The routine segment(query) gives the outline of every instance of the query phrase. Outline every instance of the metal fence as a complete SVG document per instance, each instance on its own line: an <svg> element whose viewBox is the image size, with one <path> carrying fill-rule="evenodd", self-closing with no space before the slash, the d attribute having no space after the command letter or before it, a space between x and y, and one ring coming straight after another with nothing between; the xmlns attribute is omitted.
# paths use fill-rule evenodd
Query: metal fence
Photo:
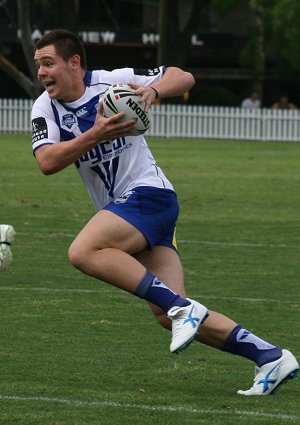
<svg viewBox="0 0 300 425"><path fill-rule="evenodd" d="M146 135L152 136L205 139L251 140L300 142L300 111L261 109L254 110L226 107L216 107L162 104L152 107L152 114L153 118L151 127ZM28 99L0 99L0 133L25 133L31 131L30 116L33 101Z"/></svg>

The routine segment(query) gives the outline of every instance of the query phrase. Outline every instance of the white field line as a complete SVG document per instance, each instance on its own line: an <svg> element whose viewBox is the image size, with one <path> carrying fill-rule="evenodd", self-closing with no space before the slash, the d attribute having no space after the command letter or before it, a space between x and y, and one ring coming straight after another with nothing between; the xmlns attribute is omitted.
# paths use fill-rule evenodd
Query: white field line
<svg viewBox="0 0 300 425"><path fill-rule="evenodd" d="M291 248L295 249L296 248L300 249L300 245L278 244L256 243L249 243L243 242L239 243L235 242L228 242L212 241L190 240L177 240L178 244L182 243L183 244L196 244L209 245L239 247L243 247L264 248Z"/></svg>
<svg viewBox="0 0 300 425"><path fill-rule="evenodd" d="M113 293L109 293L104 289L98 290L94 289L90 289L74 288L76 289L68 288L59 288L37 287L14 287L0 286L0 291L23 291L42 292L65 293L79 293L108 295L112 297L115 295L119 297L123 294L124 298L128 294L119 292L115 294ZM298 304L297 300L293 299L294 300L271 299L257 298L248 298L240 297L224 296L226 297L209 295L199 294L193 294L193 297L201 299L225 300L229 300L254 303L258 302L262 303L287 304Z"/></svg>
<svg viewBox="0 0 300 425"><path fill-rule="evenodd" d="M235 242L210 241L209 241L178 239L178 244L196 244L203 245L220 246L254 248L275 248L296 249L300 249L300 245L294 244L283 244L261 243ZM55 236L60 237L75 238L76 234L70 233L61 232L57 233L53 232L51 236L52 238ZM32 233L22 232L21 231L16 233L22 236L32 236ZM40 233L39 236L48 236L48 234L44 235Z"/></svg>
<svg viewBox="0 0 300 425"><path fill-rule="evenodd" d="M85 401L54 397L34 396L29 397L23 396L10 396L0 395L0 400L5 401L19 401L24 402L28 401L50 403L58 403L73 406L94 407L116 409L129 409L146 411L165 412L179 414L177 413L204 415L219 415L238 416L276 419L286 421L296 421L300 420L300 416L277 413L272 413L261 411L251 411L235 409L204 409L185 406L180 406L174 407L166 405L150 405L131 403L123 403L111 401Z"/></svg>
<svg viewBox="0 0 300 425"><path fill-rule="evenodd" d="M11 182L0 182L0 187L18 187L22 186L26 187L26 186L30 187L35 186L39 187L41 184L40 182L30 182L30 186L27 182L22 182L18 181L17 183ZM61 182L50 182L52 183L47 182L46 187L61 187ZM82 183L79 181L78 183L74 182L68 182L68 186L82 187ZM10 177L14 178L15 176L15 174L11 174Z"/></svg>

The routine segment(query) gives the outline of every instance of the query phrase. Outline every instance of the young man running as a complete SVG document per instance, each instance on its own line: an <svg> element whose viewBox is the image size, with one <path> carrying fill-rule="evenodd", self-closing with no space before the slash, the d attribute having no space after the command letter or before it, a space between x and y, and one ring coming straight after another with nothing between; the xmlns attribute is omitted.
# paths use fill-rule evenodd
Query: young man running
<svg viewBox="0 0 300 425"><path fill-rule="evenodd" d="M177 96L191 89L195 81L191 74L175 67L159 67L146 70L127 68L110 71L102 70L88 71L83 45L76 36L66 30L54 30L45 35L36 45L35 59L38 69L38 77L46 90L35 102L32 110L33 150L40 169L46 175L56 173L74 163L98 211L79 233L69 248L69 258L72 264L84 273L146 300L161 325L172 330L171 352L178 353L185 349L194 339L221 350L245 357L255 362L258 371L253 385L248 391L238 391L244 395L264 395L273 393L283 382L295 376L299 366L293 354L269 343L252 334L224 315L211 311L197 301L186 298L182 267L177 252L174 234L178 211L177 197L172 185L154 159L143 136L131 136L134 121L117 122L124 114L120 113L110 118L104 117L101 101L105 92L110 85L117 83L130 84L148 108L158 98Z"/></svg>

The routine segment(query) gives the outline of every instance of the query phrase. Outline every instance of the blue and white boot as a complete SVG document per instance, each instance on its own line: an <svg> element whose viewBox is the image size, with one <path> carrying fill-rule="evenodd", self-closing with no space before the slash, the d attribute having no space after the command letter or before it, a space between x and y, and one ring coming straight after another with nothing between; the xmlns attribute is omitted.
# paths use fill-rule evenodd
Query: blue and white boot
<svg viewBox="0 0 300 425"><path fill-rule="evenodd" d="M167 314L172 321L172 339L170 347L170 351L173 353L178 353L186 349L194 340L198 333L198 330L201 324L207 319L208 315L208 310L206 307L195 301L188 299L191 303L190 305L183 307L179 307L175 306L170 309Z"/></svg>
<svg viewBox="0 0 300 425"><path fill-rule="evenodd" d="M282 357L272 362L267 363L260 368L256 366L255 371L255 376L253 386L248 390L241 390L237 391L238 394L248 396L259 396L270 395L274 393L281 385L285 383L289 380L297 377L297 373L299 369L299 365L295 357L290 351L283 349L282 352Z"/></svg>

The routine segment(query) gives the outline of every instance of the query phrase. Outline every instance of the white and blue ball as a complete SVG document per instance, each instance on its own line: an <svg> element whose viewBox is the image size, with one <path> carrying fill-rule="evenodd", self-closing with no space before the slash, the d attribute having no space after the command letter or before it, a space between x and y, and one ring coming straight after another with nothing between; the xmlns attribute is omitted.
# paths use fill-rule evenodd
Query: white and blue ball
<svg viewBox="0 0 300 425"><path fill-rule="evenodd" d="M130 120L135 121L135 127L131 135L140 135L144 133L149 129L151 122L151 115L150 111L145 111L145 106L143 102L140 102L140 96L136 94L134 89L125 84L114 84L105 92L103 100L103 108L104 116L109 117L120 112L124 112L125 116L119 121L122 122Z"/></svg>

